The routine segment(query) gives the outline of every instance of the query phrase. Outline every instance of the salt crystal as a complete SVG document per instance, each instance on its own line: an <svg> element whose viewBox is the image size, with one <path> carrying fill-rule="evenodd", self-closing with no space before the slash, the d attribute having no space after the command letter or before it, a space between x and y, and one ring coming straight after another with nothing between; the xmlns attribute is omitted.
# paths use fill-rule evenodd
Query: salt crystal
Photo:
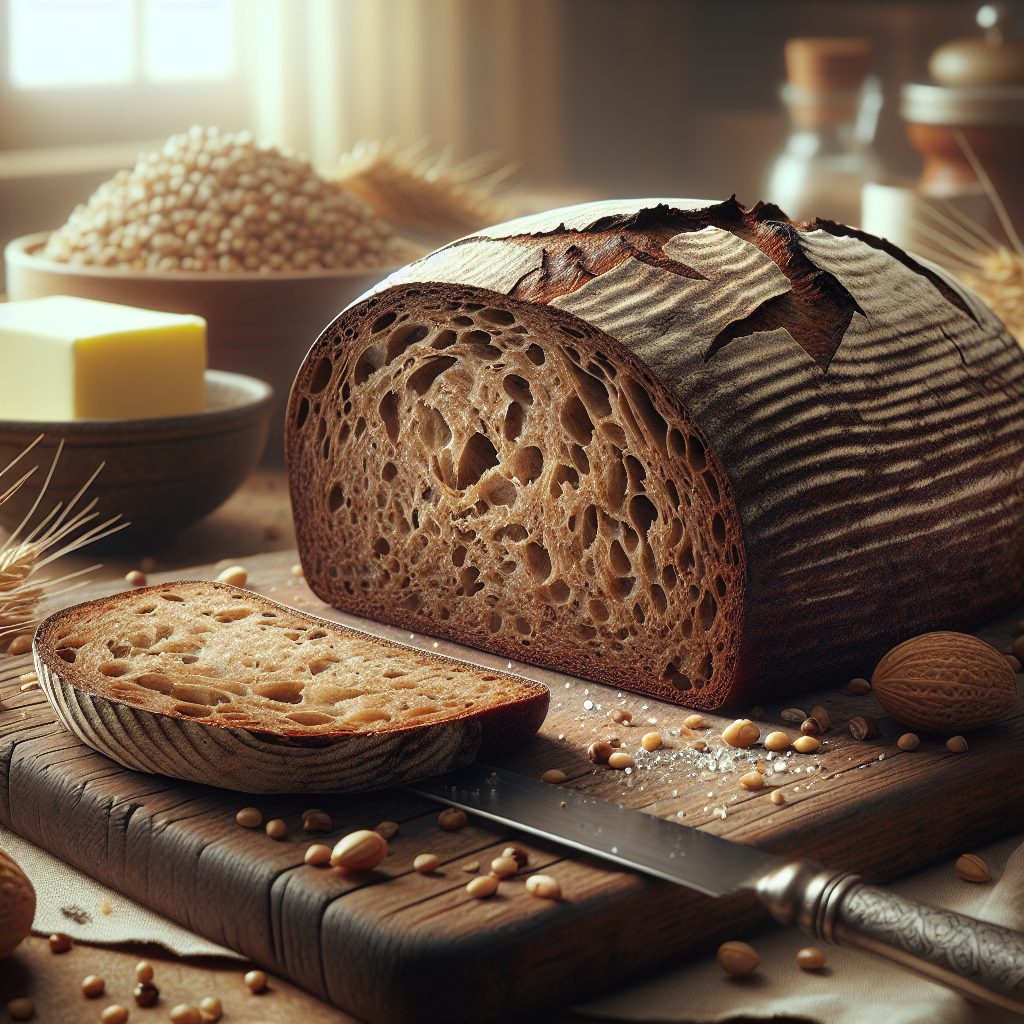
<svg viewBox="0 0 1024 1024"><path fill-rule="evenodd" d="M593 709L594 705L592 701L586 700L583 705L585 710L589 710ZM587 692L589 691L584 691Z"/></svg>
<svg viewBox="0 0 1024 1024"><path fill-rule="evenodd" d="M884 754L880 754L878 758L879 761L883 761L885 759L885 755Z"/></svg>

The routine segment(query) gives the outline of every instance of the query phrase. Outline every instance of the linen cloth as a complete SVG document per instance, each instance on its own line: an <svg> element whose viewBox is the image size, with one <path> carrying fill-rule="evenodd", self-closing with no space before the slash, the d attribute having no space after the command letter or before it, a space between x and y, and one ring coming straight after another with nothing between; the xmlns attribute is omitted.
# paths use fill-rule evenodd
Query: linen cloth
<svg viewBox="0 0 1024 1024"><path fill-rule="evenodd" d="M1021 1016L972 1004L951 991L883 961L849 949L816 943L797 929L777 927L744 938L761 956L761 966L748 978L730 978L718 965L714 953L640 984L575 1008L580 1015L598 1020L669 1024L725 1024L730 1021L800 1020L820 1024L1020 1024ZM929 903L1019 931L1024 931L1024 835L1019 834L983 847L962 850L979 855L990 868L994 882L974 885L955 875L953 858L885 885L887 889L915 901ZM799 948L818 944L827 954L826 968L813 972L800 970L794 959Z"/></svg>

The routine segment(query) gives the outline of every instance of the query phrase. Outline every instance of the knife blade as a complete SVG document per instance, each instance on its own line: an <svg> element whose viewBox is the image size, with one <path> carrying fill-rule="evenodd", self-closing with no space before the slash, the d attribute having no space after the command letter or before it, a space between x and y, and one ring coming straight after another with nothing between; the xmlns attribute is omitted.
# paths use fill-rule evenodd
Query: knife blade
<svg viewBox="0 0 1024 1024"><path fill-rule="evenodd" d="M1024 934L914 901L866 883L854 873L832 870L812 860L778 857L678 823L595 798L565 786L553 786L525 776L476 763L455 773L406 785L405 790L716 898L751 889L780 924L796 926L822 942L855 947L951 988L974 1001L1024 1015Z"/></svg>

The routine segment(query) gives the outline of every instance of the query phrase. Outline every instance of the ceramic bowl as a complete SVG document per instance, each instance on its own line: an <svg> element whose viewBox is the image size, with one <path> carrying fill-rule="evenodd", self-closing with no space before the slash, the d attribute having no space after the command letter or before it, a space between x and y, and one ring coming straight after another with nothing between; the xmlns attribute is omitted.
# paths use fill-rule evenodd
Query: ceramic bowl
<svg viewBox="0 0 1024 1024"><path fill-rule="evenodd" d="M10 532L30 510L62 438L64 446L46 494L32 520L36 522L60 501L64 508L100 464L106 464L78 507L96 497L99 523L119 514L132 525L103 542L102 550L141 550L167 535L194 523L226 501L257 465L265 447L274 401L274 391L265 382L243 375L213 370L206 372L207 408L200 414L125 420L76 420L60 422L0 421L0 469L6 466L42 434L44 439L0 480L3 490L34 465L39 467L33 477L8 501L0 506L0 526Z"/></svg>
<svg viewBox="0 0 1024 1024"><path fill-rule="evenodd" d="M267 274L256 272L160 272L115 270L101 266L68 264L43 259L36 255L49 237L49 231L15 238L5 249L7 292L10 301L58 294L71 295L169 312L198 314L207 320L210 368L252 375L271 384L276 394L266 461L283 462L283 434L284 412L292 381L308 349L342 309L396 268L379 269L369 273L340 270L298 271Z"/></svg>

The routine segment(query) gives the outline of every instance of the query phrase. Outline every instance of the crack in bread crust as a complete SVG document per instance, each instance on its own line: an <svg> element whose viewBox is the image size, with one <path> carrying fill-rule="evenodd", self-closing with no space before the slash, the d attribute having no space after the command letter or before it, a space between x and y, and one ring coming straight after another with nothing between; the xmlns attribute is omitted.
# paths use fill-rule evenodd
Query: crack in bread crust
<svg viewBox="0 0 1024 1024"><path fill-rule="evenodd" d="M298 542L308 584L321 599L354 613L674 701L713 700L732 683L742 630L745 565L740 522L726 472L687 410L622 344L571 314L469 286L421 285L390 288L342 313L311 350L293 388L285 433Z"/></svg>

